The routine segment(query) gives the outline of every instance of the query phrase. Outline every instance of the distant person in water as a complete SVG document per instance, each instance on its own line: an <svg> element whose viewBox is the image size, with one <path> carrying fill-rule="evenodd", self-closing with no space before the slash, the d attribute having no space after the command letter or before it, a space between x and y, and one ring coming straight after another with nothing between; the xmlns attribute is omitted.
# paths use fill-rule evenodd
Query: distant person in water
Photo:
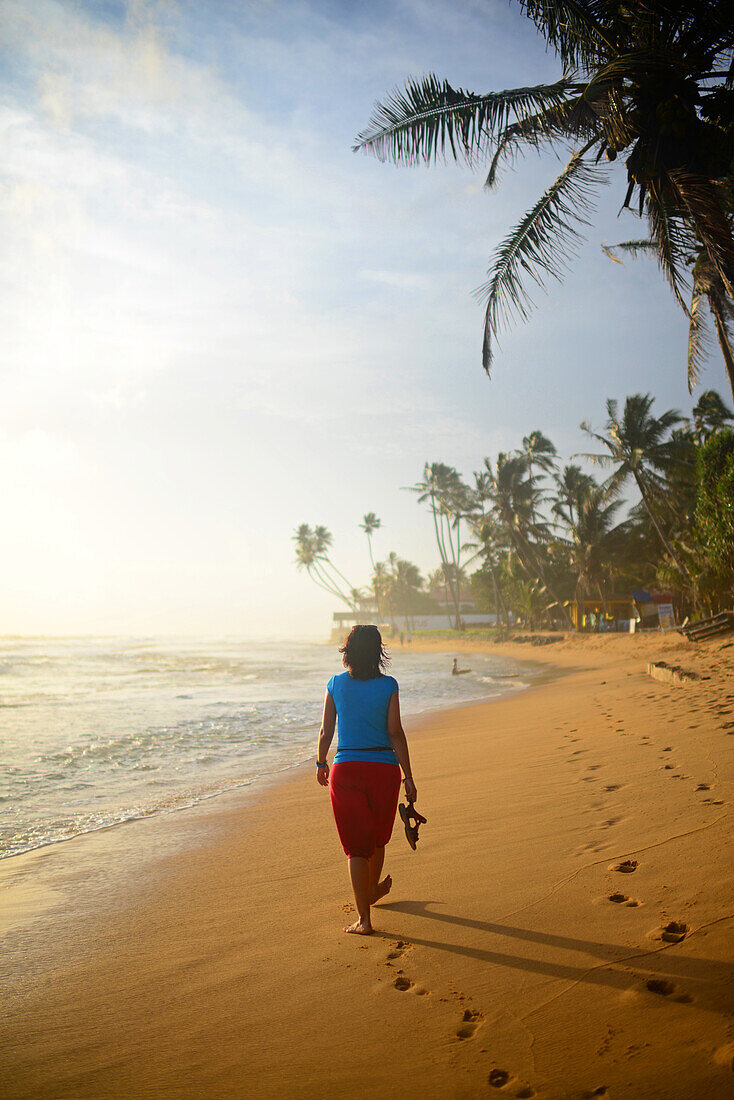
<svg viewBox="0 0 734 1100"><path fill-rule="evenodd" d="M453 676L465 674L471 672L470 668L463 669L458 668L458 659L454 657L452 668L452 674Z"/></svg>
<svg viewBox="0 0 734 1100"><path fill-rule="evenodd" d="M383 647L379 630L373 625L355 625L340 650L347 671L330 679L327 685L322 722L317 745L317 780L323 786L328 786L338 834L348 860L350 878L359 918L344 931L367 936L372 933L370 907L391 890L392 881L389 875L380 881L386 847L392 832L400 791L400 772L402 767L407 800L413 802L417 797L405 734L401 722L397 681L385 672L389 659ZM326 759L334 734L338 718L338 747L331 770Z"/></svg>

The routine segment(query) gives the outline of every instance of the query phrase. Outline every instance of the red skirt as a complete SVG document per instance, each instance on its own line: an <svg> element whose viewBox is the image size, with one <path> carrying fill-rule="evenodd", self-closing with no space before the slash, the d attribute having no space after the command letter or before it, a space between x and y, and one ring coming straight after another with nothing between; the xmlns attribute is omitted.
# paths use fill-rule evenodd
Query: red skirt
<svg viewBox="0 0 734 1100"><path fill-rule="evenodd" d="M400 767L390 763L362 761L344 761L333 765L330 774L330 796L337 829L343 849L348 857L355 856L370 859L376 847L386 846L391 837L400 791Z"/></svg>

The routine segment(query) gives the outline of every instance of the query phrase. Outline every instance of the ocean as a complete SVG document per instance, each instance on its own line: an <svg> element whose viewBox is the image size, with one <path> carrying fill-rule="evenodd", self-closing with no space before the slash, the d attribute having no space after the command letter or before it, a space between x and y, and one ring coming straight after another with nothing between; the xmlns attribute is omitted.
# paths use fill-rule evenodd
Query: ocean
<svg viewBox="0 0 734 1100"><path fill-rule="evenodd" d="M327 679L342 669L336 647L314 643L220 639L106 638L0 638L0 859L120 822L175 810L228 790L262 782L313 757ZM451 654L412 653L407 646L393 648L391 672L399 680L403 715L409 716L433 708L495 697L524 688L533 676L509 659L476 653L458 660L473 671L457 678L451 675Z"/></svg>

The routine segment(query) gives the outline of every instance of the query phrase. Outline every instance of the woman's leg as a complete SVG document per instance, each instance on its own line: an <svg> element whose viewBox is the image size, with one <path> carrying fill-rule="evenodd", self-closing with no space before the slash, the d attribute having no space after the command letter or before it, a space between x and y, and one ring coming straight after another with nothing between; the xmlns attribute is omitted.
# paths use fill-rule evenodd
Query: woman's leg
<svg viewBox="0 0 734 1100"><path fill-rule="evenodd" d="M387 875L384 880L380 883L380 876L384 862L385 852L385 846L377 846L369 862L370 866L370 898L372 905L390 891L392 884L391 876Z"/></svg>
<svg viewBox="0 0 734 1100"><path fill-rule="evenodd" d="M357 762L346 762L333 765L330 777L330 788L331 800L338 832L348 861L350 877L359 919L344 930L361 935L371 934L370 905L372 900L370 872L370 855L374 850L374 826L365 788L363 773L365 766Z"/></svg>
<svg viewBox="0 0 734 1100"><path fill-rule="evenodd" d="M375 851L371 861L372 881L372 904L388 894L392 886L392 880L389 874L380 882L380 876L383 866L386 846L390 839L395 818L400 791L400 770L397 766L389 764L371 765L374 778L369 794L370 804L375 824Z"/></svg>
<svg viewBox="0 0 734 1100"><path fill-rule="evenodd" d="M371 891L370 860L357 856L350 856L348 860L350 877L359 919L344 930L350 933L366 935L373 933L370 917Z"/></svg>

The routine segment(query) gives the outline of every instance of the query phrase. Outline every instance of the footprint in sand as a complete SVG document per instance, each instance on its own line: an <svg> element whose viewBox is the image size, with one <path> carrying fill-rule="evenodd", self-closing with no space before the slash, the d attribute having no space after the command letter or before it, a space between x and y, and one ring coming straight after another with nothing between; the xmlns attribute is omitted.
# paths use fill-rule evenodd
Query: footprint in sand
<svg viewBox="0 0 734 1100"><path fill-rule="evenodd" d="M637 860L625 860L616 865L611 869L624 874L635 872L639 865Z"/></svg>
<svg viewBox="0 0 734 1100"><path fill-rule="evenodd" d="M401 974L399 974L392 983L395 988L400 991L407 991L413 988L414 983L409 980L408 978Z"/></svg>
<svg viewBox="0 0 734 1100"><path fill-rule="evenodd" d="M489 1072L488 1081L491 1087L499 1089L507 1085L510 1080L510 1075L508 1071L498 1068L496 1068Z"/></svg>
<svg viewBox="0 0 734 1100"><path fill-rule="evenodd" d="M586 1100L592 1100L593 1097L602 1096L608 1096L609 1091L607 1086L599 1086L592 1090L583 1092L582 1097Z"/></svg>
<svg viewBox="0 0 734 1100"><path fill-rule="evenodd" d="M689 926L683 922L670 921L663 929L661 936L662 940L666 942L675 943L681 942L690 930Z"/></svg>
<svg viewBox="0 0 734 1100"><path fill-rule="evenodd" d="M391 949L387 955L387 960L393 960L401 957L412 945L407 941L399 940L391 945Z"/></svg>
<svg viewBox="0 0 734 1100"><path fill-rule="evenodd" d="M482 1015L479 1011L474 1011L467 1008L464 1013L462 1023L456 1032L456 1037L461 1040L472 1039L481 1023Z"/></svg>
<svg viewBox="0 0 734 1100"><path fill-rule="evenodd" d="M608 792L619 790L622 784L611 784L604 787L604 790Z"/></svg>
<svg viewBox="0 0 734 1100"><path fill-rule="evenodd" d="M518 1092L514 1095L522 1100L528 1100L536 1095L535 1090L528 1086L524 1086L518 1090Z"/></svg>
<svg viewBox="0 0 734 1100"><path fill-rule="evenodd" d="M650 979L645 983L646 987L649 991L665 997L670 997L675 1001L679 1003L692 1003L693 997L689 994L680 990L676 984L666 979Z"/></svg>
<svg viewBox="0 0 734 1100"><path fill-rule="evenodd" d="M705 783L699 783L696 788L696 791L707 791L711 789L710 785Z"/></svg>
<svg viewBox="0 0 734 1100"><path fill-rule="evenodd" d="M616 891L615 893L608 895L608 900L617 904L622 904L626 907L639 907L642 903L637 899L632 898L629 896Z"/></svg>

